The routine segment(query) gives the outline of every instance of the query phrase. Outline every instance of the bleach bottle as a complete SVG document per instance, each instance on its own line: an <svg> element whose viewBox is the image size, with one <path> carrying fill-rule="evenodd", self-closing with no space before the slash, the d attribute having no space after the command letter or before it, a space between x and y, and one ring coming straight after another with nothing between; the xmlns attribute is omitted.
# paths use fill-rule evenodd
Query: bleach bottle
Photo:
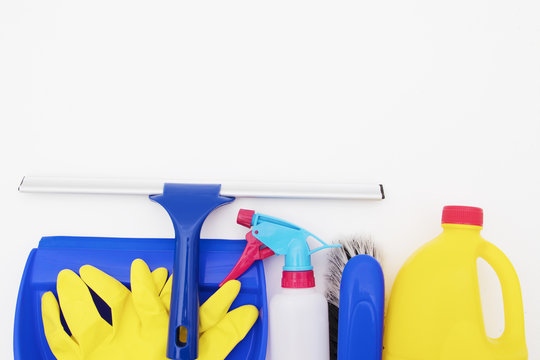
<svg viewBox="0 0 540 360"><path fill-rule="evenodd" d="M325 296L315 290L315 281L311 257L313 253L326 248L338 247L341 245L329 245L308 231L286 221L269 216L243 209L239 211L237 223L252 229L246 236L247 245L240 259L232 271L221 284L238 277L248 269L255 260L261 260L276 254L285 256L285 264L283 268L282 291L271 299L269 310L270 355L273 360L329 360L328 306ZM321 247L311 250L307 241L307 237L312 237L321 243Z"/></svg>
<svg viewBox="0 0 540 360"><path fill-rule="evenodd" d="M481 208L460 206L446 206L443 211L442 222L443 231L439 236L416 251L403 266L397 275L390 298L385 326L383 360L526 360L528 356L524 331L524 316L521 292L518 276L509 260L497 247L483 239L480 233L483 225L483 212ZM482 258L488 262L495 271L500 281L503 295L505 318L505 330L499 338L491 338L486 335L481 302L477 269L477 258Z"/></svg>

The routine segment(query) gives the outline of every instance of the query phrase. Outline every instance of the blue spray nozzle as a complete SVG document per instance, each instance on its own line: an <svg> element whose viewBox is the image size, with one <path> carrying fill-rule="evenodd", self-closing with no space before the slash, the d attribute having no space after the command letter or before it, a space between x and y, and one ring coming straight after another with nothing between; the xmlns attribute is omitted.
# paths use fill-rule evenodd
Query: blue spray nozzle
<svg viewBox="0 0 540 360"><path fill-rule="evenodd" d="M242 256L235 267L228 276L227 280L234 279L240 276L256 260L261 260L274 254L285 256L285 265L282 269L287 272L293 272L310 271L314 269L311 263L311 255L316 252L327 248L340 247L340 245L330 245L312 233L296 225L281 219L273 217L268 215L257 213L251 210L243 209L239 211L237 222L241 225L252 229L246 236L248 243ZM311 236L323 245L312 250L310 248L307 239Z"/></svg>
<svg viewBox="0 0 540 360"><path fill-rule="evenodd" d="M305 271L312 270L311 259L311 255L316 252L325 249L334 247L338 247L341 245L330 245L312 233L287 221L266 215L255 213L252 222L252 232L258 240L277 254L285 256L285 262L284 271ZM311 236L323 245L312 250L310 248L307 239Z"/></svg>

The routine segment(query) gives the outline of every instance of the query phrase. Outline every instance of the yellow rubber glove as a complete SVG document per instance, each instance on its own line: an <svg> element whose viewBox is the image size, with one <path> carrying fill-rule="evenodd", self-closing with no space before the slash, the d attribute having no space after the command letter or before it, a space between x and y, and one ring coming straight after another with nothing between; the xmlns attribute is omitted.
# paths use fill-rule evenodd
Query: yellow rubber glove
<svg viewBox="0 0 540 360"><path fill-rule="evenodd" d="M259 313L256 307L249 305L239 307L229 312L229 309L239 293L242 284L236 280L231 280L226 283L215 293L200 307L199 316L199 360L223 360L247 334L254 324L258 317ZM169 311L172 288L172 275L165 285L160 296L165 306ZM159 288L159 280L156 283Z"/></svg>
<svg viewBox="0 0 540 360"><path fill-rule="evenodd" d="M144 360L165 360L172 279L163 286L167 278L167 270L163 268L158 269L151 273L148 267L141 259L133 261L131 272L131 291L112 277L89 265L80 268L80 277L70 270L63 270L58 277L57 287L60 303L66 322L72 333L71 337L65 332L60 320L60 309L55 297L50 291L42 296L42 314L46 338L53 353L58 360L119 360L123 359ZM199 360L223 360L239 341L243 339L258 317L257 308L248 305L226 313L240 290L240 282L232 282L225 285L200 307L200 329ZM112 326L102 319L95 306L88 287L92 288L111 308L112 318Z"/></svg>

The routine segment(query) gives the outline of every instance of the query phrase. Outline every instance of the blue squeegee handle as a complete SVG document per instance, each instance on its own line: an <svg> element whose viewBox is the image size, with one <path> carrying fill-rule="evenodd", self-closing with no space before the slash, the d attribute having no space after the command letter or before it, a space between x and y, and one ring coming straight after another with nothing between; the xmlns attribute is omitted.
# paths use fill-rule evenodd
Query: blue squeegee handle
<svg viewBox="0 0 540 360"><path fill-rule="evenodd" d="M169 214L174 226L176 243L173 270L173 278L167 352L167 358L175 360L195 360L198 356L198 349L199 299L198 295L199 275L199 245L201 228L207 216L216 208L234 200L234 198L220 196L220 185L178 184L164 184L163 194L150 196L150 198L163 206Z"/></svg>

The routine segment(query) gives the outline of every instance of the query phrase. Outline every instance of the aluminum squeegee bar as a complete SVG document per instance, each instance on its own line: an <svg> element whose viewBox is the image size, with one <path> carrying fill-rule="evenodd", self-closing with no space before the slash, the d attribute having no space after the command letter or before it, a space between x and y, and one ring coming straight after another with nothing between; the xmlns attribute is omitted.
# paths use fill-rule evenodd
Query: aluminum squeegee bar
<svg viewBox="0 0 540 360"><path fill-rule="evenodd" d="M186 183L209 184L221 184L221 195L235 197L274 198L324 199L384 200L383 186L379 184L372 184L350 183L345 184L317 183L285 183L263 182L235 182L187 181L171 180L167 181L159 180L90 178L35 177L24 177L19 187L19 192L36 193L51 193L137 195L152 195L162 193L164 183Z"/></svg>

